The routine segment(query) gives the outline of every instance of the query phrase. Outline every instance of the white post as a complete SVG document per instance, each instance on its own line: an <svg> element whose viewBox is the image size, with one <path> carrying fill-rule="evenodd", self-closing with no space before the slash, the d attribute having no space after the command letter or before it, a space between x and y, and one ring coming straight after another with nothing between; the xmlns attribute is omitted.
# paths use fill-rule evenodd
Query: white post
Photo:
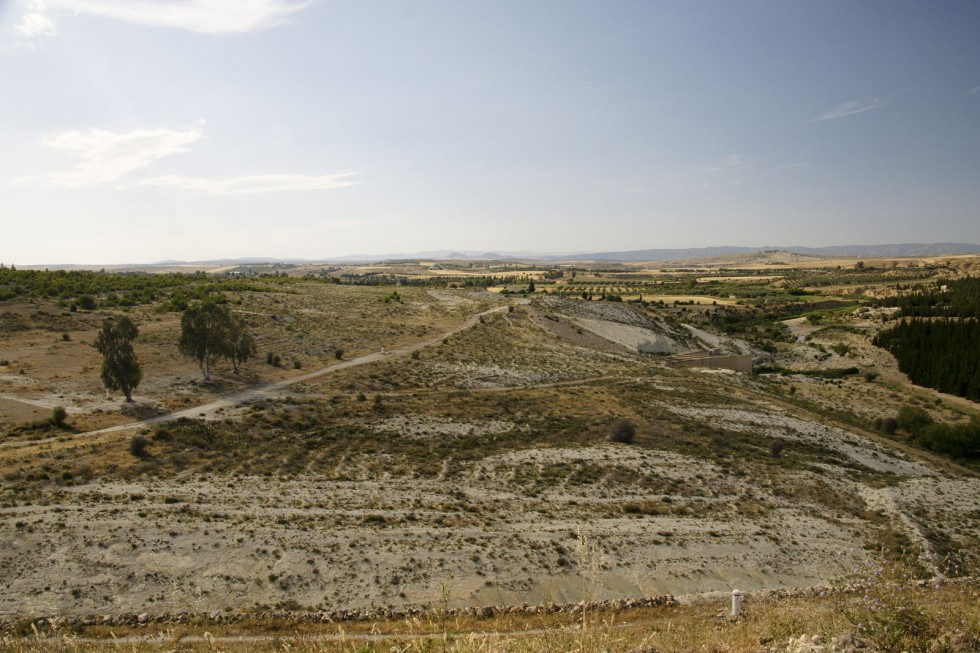
<svg viewBox="0 0 980 653"><path fill-rule="evenodd" d="M735 618L739 617L741 612L742 600L741 592L737 589L734 589L732 593L732 607L731 616Z"/></svg>

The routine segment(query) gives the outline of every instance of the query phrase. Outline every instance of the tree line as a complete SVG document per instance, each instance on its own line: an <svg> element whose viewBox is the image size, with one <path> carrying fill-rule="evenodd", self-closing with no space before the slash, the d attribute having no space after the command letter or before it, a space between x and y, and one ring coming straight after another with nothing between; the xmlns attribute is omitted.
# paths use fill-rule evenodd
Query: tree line
<svg viewBox="0 0 980 653"><path fill-rule="evenodd" d="M900 369L915 383L980 402L980 322L972 319L959 320L943 319L909 319L879 333L872 343L888 350L897 358Z"/></svg>
<svg viewBox="0 0 980 653"><path fill-rule="evenodd" d="M901 315L905 317L933 317L980 318L980 278L970 277L956 280L941 280L932 285L921 288L912 293L894 298L888 303L901 309Z"/></svg>
<svg viewBox="0 0 980 653"><path fill-rule="evenodd" d="M57 300L61 306L91 310L99 306L108 307L145 305L164 300L169 310L183 310L191 300L215 300L218 294L224 292L259 292L273 289L266 285L238 280L208 277L204 272L154 274L138 272L113 273L71 270L26 270L0 265L0 302L20 298Z"/></svg>
<svg viewBox="0 0 980 653"><path fill-rule="evenodd" d="M980 278L969 278L954 280L941 280L914 293L895 298L890 302L901 309L901 321L896 325L879 333L873 340L874 345L887 349L896 357L900 368L914 383L980 402L980 298Z"/></svg>

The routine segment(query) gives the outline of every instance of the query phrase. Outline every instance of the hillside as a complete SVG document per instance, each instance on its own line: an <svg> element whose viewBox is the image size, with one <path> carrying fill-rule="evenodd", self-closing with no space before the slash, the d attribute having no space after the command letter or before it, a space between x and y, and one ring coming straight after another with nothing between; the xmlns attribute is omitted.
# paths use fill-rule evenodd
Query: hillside
<svg viewBox="0 0 980 653"><path fill-rule="evenodd" d="M542 295L512 297L479 290L399 286L397 301L385 302L391 287L296 283L229 295L256 335L261 354L241 376L221 369L215 383L204 384L194 362L175 356L180 314L142 306L126 309L142 325L137 350L146 370L133 407L104 397L98 379L98 355L89 345L105 311L71 313L45 301L4 305L0 390L6 434L1 443L0 615L9 620L19 617L198 612L243 613L272 609L331 611L389 606L396 609L556 603L826 585L866 562L876 549L913 551L927 575L975 575L980 563L980 480L969 469L875 430L873 424L909 404L925 407L937 420L956 422L977 413L975 404L909 385L887 353L869 344L886 313L865 310L801 322L721 329L756 314L739 305L602 302ZM662 355L707 348L749 353L761 364L791 373L744 375L726 370L670 367ZM86 432L184 409L180 420L144 426L145 452L131 454L132 431ZM55 404L68 407L68 432L40 424ZM633 442L609 441L622 419L635 426ZM264 351L280 352L287 365L276 369L263 363ZM823 375L847 367L863 374Z"/></svg>

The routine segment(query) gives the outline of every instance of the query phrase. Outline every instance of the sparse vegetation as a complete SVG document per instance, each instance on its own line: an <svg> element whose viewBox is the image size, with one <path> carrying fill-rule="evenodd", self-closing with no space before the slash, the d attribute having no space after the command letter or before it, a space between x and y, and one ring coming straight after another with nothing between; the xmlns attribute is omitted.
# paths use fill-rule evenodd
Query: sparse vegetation
<svg viewBox="0 0 980 653"><path fill-rule="evenodd" d="M220 297L213 279L192 280L126 312L140 323L139 349L148 370L138 405L110 412L91 389L100 385L91 339L126 291L94 291L95 313L69 312L77 294L28 305L15 300L0 308L0 335L16 364L4 377L4 398L43 391L72 407L71 431L83 432L179 410L193 416L119 433L71 438L29 403L16 404L18 422L5 422L0 467L9 529L26 543L18 558L0 560L5 576L21 579L0 598L0 608L16 611L26 596L63 614L110 614L119 609L156 615L192 610L212 635L268 628L273 613L278 634L315 629L287 611L439 608L435 637L462 630L456 606L550 602L555 597L617 597L615 578L634 578L639 586L700 588L704 578L725 577L732 554L760 585L824 584L863 559L862 546L906 546L955 577L980 570L974 484L961 467L932 453L971 461L943 445L970 431L972 407L909 385L867 341L888 314L867 300L836 296L830 280L846 283L888 272L869 260L863 270L760 271L741 275L693 269L650 272L610 267L555 274L517 268L507 281L516 294L533 279L538 291L511 304L494 293L436 286L434 282L402 283L408 272L370 276L345 267L308 280L286 265L291 277L256 277L246 283L263 289L221 289L220 306L242 320L269 364L202 383L188 380L197 361L174 358L182 328L172 306ZM542 618L542 627L577 622L567 645L585 650L697 650L721 641L710 627L718 610L674 606L657 628L638 614L587 607L588 613ZM726 625L724 643L734 651L757 651L762 639L778 647L805 631L828 638L857 631L835 598L800 597L795 612L748 591L751 619ZM652 334L693 350L708 337L724 352L747 347L779 373L748 375L708 369L676 369L611 339L625 333ZM43 563L69 544L80 560L112 558L114 578L61 576ZM568 525L587 524L605 560L583 585L574 550L580 534ZM464 639L347 641L340 648L464 647ZM521 634L479 645L558 649L563 630L544 636ZM951 585L914 601L959 597ZM384 348L391 354L362 365L356 358ZM288 640L288 646L329 648L333 643ZM648 624L632 639L624 620ZM345 355L339 341L351 352L351 364L331 365ZM68 331L77 342L62 346L57 336ZM186 560L180 568L145 561ZM914 278L900 267L895 277L905 284ZM220 397L223 407L196 409ZM818 312L816 326L799 318ZM402 622L379 624L388 633ZM281 365L312 372L290 374Z"/></svg>

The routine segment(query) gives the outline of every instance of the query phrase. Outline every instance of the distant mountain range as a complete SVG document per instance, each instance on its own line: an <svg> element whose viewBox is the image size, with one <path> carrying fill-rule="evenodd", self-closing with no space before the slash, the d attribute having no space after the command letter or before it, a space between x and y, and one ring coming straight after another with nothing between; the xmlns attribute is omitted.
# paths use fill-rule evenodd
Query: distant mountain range
<svg viewBox="0 0 980 653"><path fill-rule="evenodd" d="M883 257L931 256L961 254L980 254L980 245L961 243L908 243L876 245L849 245L818 247L787 246L746 247L730 246L672 249L651 249L611 252L587 252L564 254L529 252L489 252L444 250L376 255L354 255L316 259L254 257L195 261L160 261L153 265L199 265L220 266L281 263L285 264L352 263L403 260L459 260L534 261L561 262L566 261L601 261L618 262L641 261L666 261L687 259L710 258L778 251L810 256Z"/></svg>

